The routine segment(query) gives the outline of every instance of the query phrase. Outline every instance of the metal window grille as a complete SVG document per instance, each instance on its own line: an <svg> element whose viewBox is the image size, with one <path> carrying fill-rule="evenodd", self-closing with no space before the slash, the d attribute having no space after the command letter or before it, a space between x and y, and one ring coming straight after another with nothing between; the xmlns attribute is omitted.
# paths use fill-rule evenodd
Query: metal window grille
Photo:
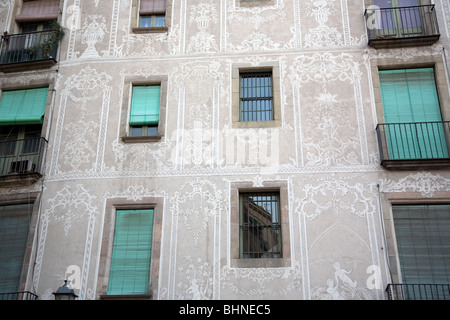
<svg viewBox="0 0 450 320"><path fill-rule="evenodd" d="M37 295L33 293L28 291L23 291L25 292L16 292L0 293L0 300L37 300L38 296Z"/></svg>
<svg viewBox="0 0 450 320"><path fill-rule="evenodd" d="M281 232L279 196L279 192L259 193L240 193L240 258L246 259L251 258L282 258L281 243Z"/></svg>
<svg viewBox="0 0 450 320"><path fill-rule="evenodd" d="M253 73L242 73L240 77L240 99L241 115L240 120L244 122L251 121L268 121L273 120L273 101L272 78L272 72L255 72Z"/></svg>

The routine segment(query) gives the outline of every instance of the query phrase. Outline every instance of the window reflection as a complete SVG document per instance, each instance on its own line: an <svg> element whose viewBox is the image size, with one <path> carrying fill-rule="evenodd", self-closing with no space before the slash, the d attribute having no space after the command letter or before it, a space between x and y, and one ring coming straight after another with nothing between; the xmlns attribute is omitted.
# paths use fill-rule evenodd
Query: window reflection
<svg viewBox="0 0 450 320"><path fill-rule="evenodd" d="M241 222L240 244L241 258L281 258L281 233L279 213L279 193L243 193L241 196L241 214L240 216Z"/></svg>

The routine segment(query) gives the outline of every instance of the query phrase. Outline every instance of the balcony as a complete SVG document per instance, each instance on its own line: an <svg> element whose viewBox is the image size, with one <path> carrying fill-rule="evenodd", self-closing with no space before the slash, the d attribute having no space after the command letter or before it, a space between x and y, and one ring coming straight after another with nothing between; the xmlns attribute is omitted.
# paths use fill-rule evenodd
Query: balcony
<svg viewBox="0 0 450 320"><path fill-rule="evenodd" d="M388 169L404 170L425 169L438 169L450 166L449 142L450 132L450 122L436 121L432 122L399 123L387 124L379 124L376 129L380 152L381 161L381 165Z"/></svg>
<svg viewBox="0 0 450 320"><path fill-rule="evenodd" d="M11 186L33 183L37 182L42 177L43 171L43 157L45 153L47 142L44 138L29 138L31 139L26 139L0 142L0 184Z"/></svg>
<svg viewBox="0 0 450 320"><path fill-rule="evenodd" d="M0 293L0 300L37 300L38 296L37 295L33 293L28 291L23 291L25 292L16 292L4 293Z"/></svg>
<svg viewBox="0 0 450 320"><path fill-rule="evenodd" d="M390 8L366 9L365 15L367 28L369 45L377 49L432 45L438 41L440 37L439 28L434 4L417 6Z"/></svg>
<svg viewBox="0 0 450 320"><path fill-rule="evenodd" d="M55 64L58 47L58 31L44 31L40 32L36 32L19 34L5 35L1 36L0 51L0 71L7 73L10 72L18 72L33 69L38 69L49 68Z"/></svg>
<svg viewBox="0 0 450 320"><path fill-rule="evenodd" d="M386 289L387 295L389 300L450 300L450 284L389 284Z"/></svg>

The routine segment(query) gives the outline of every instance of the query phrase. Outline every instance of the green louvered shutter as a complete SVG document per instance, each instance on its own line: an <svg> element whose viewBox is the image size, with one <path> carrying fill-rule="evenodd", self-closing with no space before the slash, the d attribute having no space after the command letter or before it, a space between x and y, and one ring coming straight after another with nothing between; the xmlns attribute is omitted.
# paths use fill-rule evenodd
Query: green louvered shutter
<svg viewBox="0 0 450 320"><path fill-rule="evenodd" d="M416 69L386 70L379 71L385 122L387 125L386 130L390 159L420 159L443 158L448 157L448 153L443 125L435 81L433 68L420 68Z"/></svg>
<svg viewBox="0 0 450 320"><path fill-rule="evenodd" d="M147 210L119 210L116 214L115 230L110 270L108 291L108 295L145 294L148 292L152 239L153 221L154 209Z"/></svg>
<svg viewBox="0 0 450 320"><path fill-rule="evenodd" d="M133 87L131 107L130 122L129 121L130 126L153 125L158 124L159 120L160 98L160 85L153 85L151 86L135 86Z"/></svg>
<svg viewBox="0 0 450 320"><path fill-rule="evenodd" d="M0 125L19 125L42 124L47 100L48 88L37 88L33 89L8 91L4 91L0 101Z"/></svg>
<svg viewBox="0 0 450 320"><path fill-rule="evenodd" d="M392 205L395 233L402 278L402 283L408 285L404 289L405 298L409 298L408 294L417 299L421 295L422 299L450 299L450 293L447 286L450 282L450 205L446 204L440 205ZM439 284L444 284L444 289L432 286L411 286L420 284L422 285Z"/></svg>
<svg viewBox="0 0 450 320"><path fill-rule="evenodd" d="M23 267L23 262L27 244L30 218L33 205L31 204L20 205L0 206L0 293L4 293L17 292L19 289L20 279Z"/></svg>

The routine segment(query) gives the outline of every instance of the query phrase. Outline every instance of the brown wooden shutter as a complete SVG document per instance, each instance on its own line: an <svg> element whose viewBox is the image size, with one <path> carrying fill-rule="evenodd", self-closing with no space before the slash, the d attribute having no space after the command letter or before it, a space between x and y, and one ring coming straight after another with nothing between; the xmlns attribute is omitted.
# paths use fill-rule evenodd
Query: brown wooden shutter
<svg viewBox="0 0 450 320"><path fill-rule="evenodd" d="M29 0L23 2L22 8L20 14L16 16L16 22L27 22L40 21L57 20L59 13L59 8L60 0Z"/></svg>
<svg viewBox="0 0 450 320"><path fill-rule="evenodd" d="M140 3L140 9L139 14L142 15L163 14L166 12L166 0L141 0Z"/></svg>

